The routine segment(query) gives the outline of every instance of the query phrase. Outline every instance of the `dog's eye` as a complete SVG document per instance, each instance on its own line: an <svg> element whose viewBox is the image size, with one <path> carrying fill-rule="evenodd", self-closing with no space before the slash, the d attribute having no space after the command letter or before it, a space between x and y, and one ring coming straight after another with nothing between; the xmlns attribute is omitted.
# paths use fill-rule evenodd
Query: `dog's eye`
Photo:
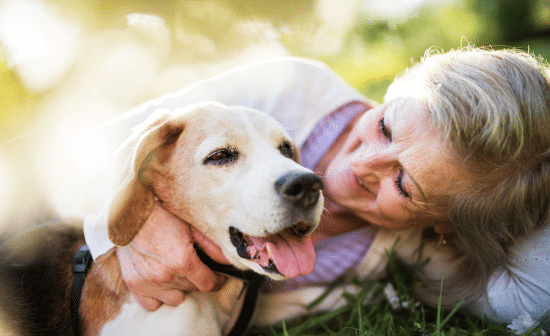
<svg viewBox="0 0 550 336"><path fill-rule="evenodd" d="M287 141L284 141L278 148L278 149L282 155L288 158L292 158L294 156L294 152L293 147L291 143Z"/></svg>
<svg viewBox="0 0 550 336"><path fill-rule="evenodd" d="M206 165L225 165L230 164L236 161L239 156L239 152L234 149L230 148L222 148L224 149L219 149L213 152L204 159L203 164Z"/></svg>

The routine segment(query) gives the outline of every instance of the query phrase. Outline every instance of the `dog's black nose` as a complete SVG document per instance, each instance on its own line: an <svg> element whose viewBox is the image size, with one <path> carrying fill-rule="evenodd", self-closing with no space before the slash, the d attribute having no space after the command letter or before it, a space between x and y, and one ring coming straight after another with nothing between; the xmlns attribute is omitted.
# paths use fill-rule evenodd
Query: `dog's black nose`
<svg viewBox="0 0 550 336"><path fill-rule="evenodd" d="M278 178L275 183L275 187L277 191L283 198L304 208L307 208L317 203L322 188L323 190L323 182L318 176L313 173L298 171L291 171Z"/></svg>

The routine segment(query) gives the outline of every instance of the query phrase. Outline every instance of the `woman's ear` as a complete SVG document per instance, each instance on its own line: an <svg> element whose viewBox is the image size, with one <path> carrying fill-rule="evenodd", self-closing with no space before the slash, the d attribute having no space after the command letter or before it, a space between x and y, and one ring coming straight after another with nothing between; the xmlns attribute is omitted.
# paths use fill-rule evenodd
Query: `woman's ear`
<svg viewBox="0 0 550 336"><path fill-rule="evenodd" d="M117 153L117 163L115 175L115 191L112 197L108 217L108 231L110 240L116 245L123 246L130 244L151 214L155 204L155 193L150 188L149 174L144 173L156 167L150 167L152 156L163 148L175 143L184 128L184 123L182 118L173 119L169 110L159 110L152 114L121 147Z"/></svg>
<svg viewBox="0 0 550 336"><path fill-rule="evenodd" d="M438 223L433 226L434 231L439 234L441 235L445 235L452 234L454 230L453 229L452 225L448 223Z"/></svg>

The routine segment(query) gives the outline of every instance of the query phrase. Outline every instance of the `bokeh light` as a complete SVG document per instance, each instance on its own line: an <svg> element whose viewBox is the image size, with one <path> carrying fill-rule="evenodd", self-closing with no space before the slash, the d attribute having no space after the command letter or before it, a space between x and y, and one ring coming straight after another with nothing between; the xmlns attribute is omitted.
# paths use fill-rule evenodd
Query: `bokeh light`
<svg viewBox="0 0 550 336"><path fill-rule="evenodd" d="M56 0L0 0L0 145L0 189L2 222L10 222L10 213L16 212L18 221L36 217L36 212L51 208L64 217L77 217L81 215L80 195L95 172L90 168L104 158L103 152L111 152L115 145L110 139L85 136L98 125L143 102L233 67L269 58L292 55L316 59L325 62L349 83L371 99L381 101L387 87L395 76L420 58L426 49L436 45L446 50L468 44L519 47L546 57L550 57L550 2L543 0L293 0L267 1L245 0L106 0L84 1ZM23 190L34 197L13 196L13 190ZM28 211L29 217L21 216L21 211Z"/></svg>

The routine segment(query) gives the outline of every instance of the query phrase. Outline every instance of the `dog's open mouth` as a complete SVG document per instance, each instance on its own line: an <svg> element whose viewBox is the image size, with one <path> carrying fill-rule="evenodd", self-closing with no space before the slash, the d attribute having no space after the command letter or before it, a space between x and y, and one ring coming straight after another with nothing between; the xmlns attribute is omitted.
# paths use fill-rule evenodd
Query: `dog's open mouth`
<svg viewBox="0 0 550 336"><path fill-rule="evenodd" d="M236 247L238 253L241 258L252 259L268 272L273 273L278 273L288 278L294 278L300 275L309 274L313 269L315 265L315 253L311 237L305 235L308 229L307 224L301 222L277 234L264 237L253 237L245 234L234 227L230 227L229 231L232 244Z"/></svg>

